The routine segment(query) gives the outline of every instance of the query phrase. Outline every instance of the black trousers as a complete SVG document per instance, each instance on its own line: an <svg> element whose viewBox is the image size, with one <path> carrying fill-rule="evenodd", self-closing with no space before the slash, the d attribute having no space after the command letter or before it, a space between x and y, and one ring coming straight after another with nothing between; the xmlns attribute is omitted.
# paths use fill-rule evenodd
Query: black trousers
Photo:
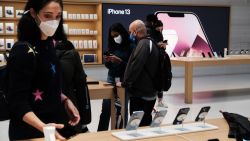
<svg viewBox="0 0 250 141"><path fill-rule="evenodd" d="M134 111L144 111L144 115L141 122L139 126L141 127L142 126L149 126L151 124L152 120L152 116L151 114L155 104L156 100L152 100L148 101L137 97L130 97L130 114L131 116Z"/></svg>

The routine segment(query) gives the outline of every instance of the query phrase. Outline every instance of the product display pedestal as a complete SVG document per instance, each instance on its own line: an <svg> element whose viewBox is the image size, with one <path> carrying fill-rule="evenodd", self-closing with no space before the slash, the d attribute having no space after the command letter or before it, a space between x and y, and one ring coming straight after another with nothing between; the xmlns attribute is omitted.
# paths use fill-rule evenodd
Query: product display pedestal
<svg viewBox="0 0 250 141"><path fill-rule="evenodd" d="M147 128L139 129L132 131L125 131L113 132L112 135L122 140L134 140L147 138L151 138L163 136L175 135L187 133L200 132L205 131L218 129L218 127L211 124L201 122L198 122L194 123L188 123L181 125L164 126L155 128ZM137 134L134 134L135 133Z"/></svg>

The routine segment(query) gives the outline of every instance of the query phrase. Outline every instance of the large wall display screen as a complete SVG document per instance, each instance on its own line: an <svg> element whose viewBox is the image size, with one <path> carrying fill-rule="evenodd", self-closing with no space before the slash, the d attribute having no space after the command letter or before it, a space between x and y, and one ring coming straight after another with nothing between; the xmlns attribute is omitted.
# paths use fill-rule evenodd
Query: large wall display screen
<svg viewBox="0 0 250 141"><path fill-rule="evenodd" d="M163 36L165 40L168 40L168 47L166 51L170 54L174 51L176 55L182 55L186 56L191 53L195 56L196 55L202 52L206 53L215 51L218 52L222 52L224 48L229 48L229 35L230 13L230 7L224 6L187 6L165 5L153 5L131 4L116 4L104 3L102 8L103 28L103 52L107 50L108 32L109 27L114 23L119 22L121 23L128 29L130 23L135 20L138 19L145 21L147 14L155 13L159 19L163 22Z"/></svg>

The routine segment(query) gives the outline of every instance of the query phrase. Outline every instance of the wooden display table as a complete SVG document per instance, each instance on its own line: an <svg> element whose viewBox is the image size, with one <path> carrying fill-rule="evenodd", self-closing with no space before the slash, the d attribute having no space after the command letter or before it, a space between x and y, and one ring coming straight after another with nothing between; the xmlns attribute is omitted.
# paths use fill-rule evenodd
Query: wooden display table
<svg viewBox="0 0 250 141"><path fill-rule="evenodd" d="M235 141L235 139L232 139L228 138L228 134L229 128L227 123L224 119L220 118L221 119L211 119L207 120L207 123L212 124L218 127L218 129L216 130L214 130L199 132L190 133L182 134L167 136L158 137L145 139L140 139L140 141L186 141L188 140L193 141L206 141L209 139L214 139L216 138L220 140L221 141ZM94 133L86 133L80 134L68 140L69 141L120 141L119 139L111 135L111 132L116 132L113 130L111 131L106 131ZM44 141L43 137L38 139L37 139L25 140L27 141Z"/></svg>
<svg viewBox="0 0 250 141"><path fill-rule="evenodd" d="M114 104L115 98L113 92L113 86L107 84L107 83L99 81L99 84L89 84L88 86L90 95L90 99L92 100L101 99L111 99L111 129L115 129L115 108ZM117 93L120 99L122 107L121 111L122 115L123 118L125 114L124 110L125 100L125 89L120 87L117 88ZM94 112L94 109L92 109L92 112Z"/></svg>
<svg viewBox="0 0 250 141"><path fill-rule="evenodd" d="M185 103L192 103L193 93L193 68L196 67L218 66L229 65L235 65L250 64L250 55L243 55L239 56L228 56L224 58L193 58L183 57L175 58L171 58L171 62L173 66L181 66L185 68L185 93L184 91L185 97Z"/></svg>
<svg viewBox="0 0 250 141"><path fill-rule="evenodd" d="M228 133L228 126L225 120L223 119L211 119L206 121L209 123L219 127L219 129L215 130L200 132L191 133L175 135L158 137L154 138L142 139L139 141L153 141L151 140L158 141L184 141L188 140L197 141L207 141L208 139L212 139L217 138L221 141L232 141L235 139L230 139L227 137ZM91 141L120 141L119 139L111 135L111 132L115 132L113 131L103 131L105 132L91 133L86 133L77 135L77 136L70 139L68 140L71 141L84 141L82 140Z"/></svg>

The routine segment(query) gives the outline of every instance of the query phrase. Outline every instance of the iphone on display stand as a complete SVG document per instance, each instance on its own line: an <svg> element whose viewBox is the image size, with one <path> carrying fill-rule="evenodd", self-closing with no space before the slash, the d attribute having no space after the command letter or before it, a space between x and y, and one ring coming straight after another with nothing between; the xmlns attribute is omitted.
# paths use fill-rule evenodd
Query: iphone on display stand
<svg viewBox="0 0 250 141"><path fill-rule="evenodd" d="M172 57L179 57L176 53L172 52Z"/></svg>
<svg viewBox="0 0 250 141"><path fill-rule="evenodd" d="M211 52L208 52L209 59L210 58L214 57L213 56Z"/></svg>
<svg viewBox="0 0 250 141"><path fill-rule="evenodd" d="M206 58L206 56L204 52L202 52L202 57L205 58Z"/></svg>
<svg viewBox="0 0 250 141"><path fill-rule="evenodd" d="M131 115L126 127L126 129L128 132L129 130L128 135L135 137L143 136L143 135L137 132L137 129L139 126L144 114L144 111L134 111L132 115Z"/></svg>
<svg viewBox="0 0 250 141"><path fill-rule="evenodd" d="M176 57L175 53L173 51L172 56L175 57Z"/></svg>
<svg viewBox="0 0 250 141"><path fill-rule="evenodd" d="M215 58L218 58L218 56L217 52L214 51L213 53Z"/></svg>
<svg viewBox="0 0 250 141"><path fill-rule="evenodd" d="M205 119L210 109L210 106L204 106L206 107L202 107L195 119L196 122L203 122L203 125L202 125L198 127L206 128L207 126L205 124Z"/></svg>
<svg viewBox="0 0 250 141"><path fill-rule="evenodd" d="M158 134L162 134L167 132L161 130L161 126L160 126L163 120L167 113L167 109L162 110L156 111L155 115L151 123L150 127L156 128L156 130L152 131Z"/></svg>
<svg viewBox="0 0 250 141"><path fill-rule="evenodd" d="M183 122L185 119L187 115L190 110L190 108L188 107L186 108L181 108L178 112L173 122L173 125L176 125L181 124L182 125L180 129L179 127L175 129L179 130L184 131L188 130L189 129L185 129L183 126Z"/></svg>
<svg viewBox="0 0 250 141"><path fill-rule="evenodd" d="M200 51L205 52L209 52L213 55L213 51L207 36L199 18L195 13L186 11L158 11L154 14L158 17L158 19L162 21L163 25L163 30L162 32L164 40L168 40L168 48L166 48L166 52L171 56L172 52L176 53L179 57L180 56L186 57L191 52L192 57L199 57L201 56Z"/></svg>
<svg viewBox="0 0 250 141"><path fill-rule="evenodd" d="M221 57L224 58L224 54L221 50L219 53L220 58Z"/></svg>

